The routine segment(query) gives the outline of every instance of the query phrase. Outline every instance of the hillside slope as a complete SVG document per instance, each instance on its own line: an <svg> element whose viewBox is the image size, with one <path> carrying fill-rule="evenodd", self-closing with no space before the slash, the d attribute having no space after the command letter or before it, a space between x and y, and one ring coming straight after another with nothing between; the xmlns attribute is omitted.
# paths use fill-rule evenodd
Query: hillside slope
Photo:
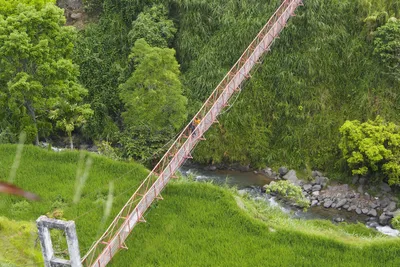
<svg viewBox="0 0 400 267"><path fill-rule="evenodd" d="M397 238L385 238L361 225L342 225L336 226L327 221L310 221L292 220L278 210L235 195L234 190L224 189L214 185L197 183L180 180L169 185L163 194L164 200L153 205L145 216L148 223L139 225L133 232L127 243L129 250L120 252L112 263L112 266L287 266L295 265L312 266L358 266L361 261L367 266L378 266L384 261L386 266L399 266L400 240ZM39 194L42 198L41 202L29 203L19 198L0 195L0 215L8 218L0 218L0 240L6 245L0 247L0 261L22 266L32 265L41 266L38 243L35 246L36 232L33 222L39 216L49 212L53 214L63 212L62 218L76 221L82 256L96 238L103 230L131 194L139 181L145 177L147 171L139 165L117 162L91 154L83 153L93 158L93 164L79 204L72 204L74 192L75 178L79 163L80 154L76 152L54 153L30 146L24 148L15 183L25 189ZM16 146L10 145L0 145L0 177L5 181L14 158ZM114 198L112 211L106 222L102 223L104 203L109 190L108 183L114 179ZM28 222L13 222L8 219L23 220ZM57 242L56 243L62 251L63 246Z"/></svg>

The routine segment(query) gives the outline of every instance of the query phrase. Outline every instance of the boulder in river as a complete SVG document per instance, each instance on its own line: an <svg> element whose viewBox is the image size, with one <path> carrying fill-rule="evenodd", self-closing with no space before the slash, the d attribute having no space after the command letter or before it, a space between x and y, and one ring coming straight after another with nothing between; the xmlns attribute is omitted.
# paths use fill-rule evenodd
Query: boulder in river
<svg viewBox="0 0 400 267"><path fill-rule="evenodd" d="M303 187L304 190L306 191L310 191L313 186L310 184L305 184Z"/></svg>
<svg viewBox="0 0 400 267"><path fill-rule="evenodd" d="M289 170L288 169L287 167L280 167L278 170L280 176L282 177L287 174Z"/></svg>
<svg viewBox="0 0 400 267"><path fill-rule="evenodd" d="M315 183L315 184L322 185L320 186L325 187L327 184L329 180L327 177L318 176L317 178L316 176Z"/></svg>
<svg viewBox="0 0 400 267"><path fill-rule="evenodd" d="M388 225L389 221L391 218L392 217L388 216L384 213L382 213L379 218L379 223L382 225Z"/></svg>
<svg viewBox="0 0 400 267"><path fill-rule="evenodd" d="M316 206L318 204L318 200L312 200L311 205L312 206Z"/></svg>
<svg viewBox="0 0 400 267"><path fill-rule="evenodd" d="M347 203L347 199L341 199L337 202L336 207L337 208L339 208L343 206Z"/></svg>
<svg viewBox="0 0 400 267"><path fill-rule="evenodd" d="M321 172L317 171L312 171L312 177L315 177L313 178L318 177L322 177L323 176Z"/></svg>
<svg viewBox="0 0 400 267"><path fill-rule="evenodd" d="M361 210L363 214L367 214L369 211L369 209L365 208L364 208Z"/></svg>
<svg viewBox="0 0 400 267"><path fill-rule="evenodd" d="M322 188L323 187L319 184L317 184L313 186L312 189L313 193L315 191L320 191Z"/></svg>
<svg viewBox="0 0 400 267"><path fill-rule="evenodd" d="M284 179L292 182L293 184L298 185L300 184L300 179L299 181L296 175L296 172L294 170L290 170L289 172L282 177Z"/></svg>
<svg viewBox="0 0 400 267"><path fill-rule="evenodd" d="M394 202L390 202L389 205L383 210L391 212L396 210L396 203Z"/></svg>
<svg viewBox="0 0 400 267"><path fill-rule="evenodd" d="M331 206L333 203L333 201L329 200L328 200L324 202L324 207L327 208L331 207Z"/></svg>
<svg viewBox="0 0 400 267"><path fill-rule="evenodd" d="M366 214L373 217L376 217L377 215L377 211L374 209L372 209Z"/></svg>
<svg viewBox="0 0 400 267"><path fill-rule="evenodd" d="M320 191L315 191L311 193L313 194L311 195L315 196L319 196L320 195Z"/></svg>

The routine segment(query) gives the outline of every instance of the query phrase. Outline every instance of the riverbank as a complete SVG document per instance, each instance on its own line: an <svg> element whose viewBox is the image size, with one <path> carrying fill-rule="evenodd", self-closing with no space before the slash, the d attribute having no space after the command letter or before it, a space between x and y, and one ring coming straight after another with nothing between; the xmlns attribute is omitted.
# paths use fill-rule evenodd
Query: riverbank
<svg viewBox="0 0 400 267"><path fill-rule="evenodd" d="M311 207L307 212L303 212L291 203L277 197L282 206L288 210L293 210L293 217L308 219L327 219L336 222L348 222L355 223L360 222L387 234L392 235L399 235L398 231L393 229L391 222L392 218L400 214L400 210L397 205L398 199L387 184L383 183L376 185L369 185L365 178L354 177L351 184L341 184L326 177L320 171L313 171L308 180L300 179L297 176L296 171L282 167L275 171L267 167L261 170L251 170L248 166L232 165L220 165L206 166L190 163L183 169L190 174L197 171L200 173L195 176L198 181L212 181L222 185L225 181L224 177L228 176L228 185L237 187L249 193L256 199L261 198L268 202L271 202L271 196L265 193L265 186L276 180L287 180L301 187L304 195L309 201ZM244 176L246 183L241 180Z"/></svg>

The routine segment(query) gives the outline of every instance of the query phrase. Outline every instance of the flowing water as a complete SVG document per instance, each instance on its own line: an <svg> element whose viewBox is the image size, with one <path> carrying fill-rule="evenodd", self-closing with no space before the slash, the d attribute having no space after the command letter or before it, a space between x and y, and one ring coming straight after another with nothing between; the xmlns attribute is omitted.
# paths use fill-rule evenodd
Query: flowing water
<svg viewBox="0 0 400 267"><path fill-rule="evenodd" d="M346 210L340 210L331 208L327 209L321 206L317 206L311 207L305 212L292 206L287 205L277 202L275 197L263 194L261 194L261 187L275 180L273 178L269 178L264 175L251 172L245 172L226 170L221 170L209 171L197 166L183 166L180 170L183 175L186 176L192 175L198 182L212 182L218 185L227 185L231 187L235 186L239 191L244 190L251 193L254 198L264 198L270 205L279 206L283 212L290 214L293 218L306 219L325 219L333 221L338 218L343 218L346 222L355 223L359 222L364 223L369 219L369 216L362 214L359 215L353 212L349 212ZM373 227L385 234L393 236L398 236L400 235L399 231L393 229L388 226L384 227L376 225Z"/></svg>

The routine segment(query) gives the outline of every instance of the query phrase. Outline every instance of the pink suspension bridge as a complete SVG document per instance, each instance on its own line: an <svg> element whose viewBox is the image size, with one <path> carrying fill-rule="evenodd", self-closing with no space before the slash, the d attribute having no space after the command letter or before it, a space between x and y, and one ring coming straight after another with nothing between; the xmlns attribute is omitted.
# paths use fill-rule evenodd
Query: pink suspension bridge
<svg viewBox="0 0 400 267"><path fill-rule="evenodd" d="M261 58L270 48L274 41L279 35L298 6L302 4L302 0L284 0L280 6L242 55L205 102L199 111L181 133L162 158L123 207L103 235L98 239L87 253L82 260L82 266L88 266L101 267L107 265L120 249L127 249L125 241L132 230L139 222L145 222L143 215L153 202L157 199L162 199L160 194L178 169L183 164L186 159L191 158L191 152L200 140L204 140L203 135L210 128L213 123L217 122L217 118L220 113L228 104L231 97L240 90L242 84L250 77L250 73L255 66L260 63ZM195 131L190 131L195 119L201 120L196 127Z"/></svg>

